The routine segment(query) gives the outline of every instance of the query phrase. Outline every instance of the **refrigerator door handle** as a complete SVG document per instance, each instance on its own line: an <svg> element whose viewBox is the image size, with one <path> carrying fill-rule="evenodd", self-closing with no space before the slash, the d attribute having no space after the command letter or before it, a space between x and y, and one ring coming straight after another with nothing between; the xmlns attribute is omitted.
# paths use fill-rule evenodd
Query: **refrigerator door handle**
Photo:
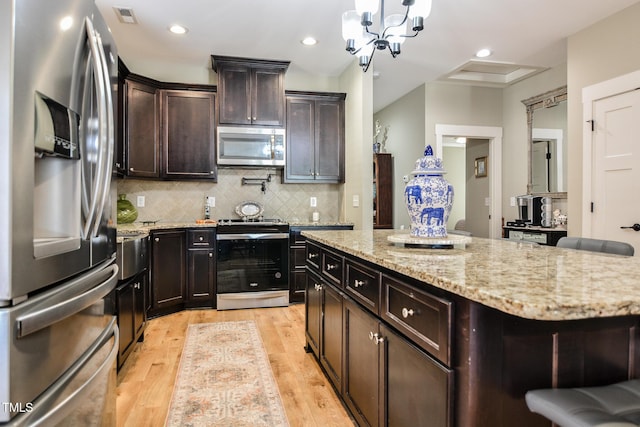
<svg viewBox="0 0 640 427"><path fill-rule="evenodd" d="M83 238L89 239L98 226L94 224L101 219L97 216L99 192L102 191L105 162L104 156L106 156L104 142L107 138L107 111L105 88L107 87L104 81L104 75L97 37L91 20L87 17L85 20L85 24L90 52L90 59L88 62L93 65L93 74L97 81L96 85L98 106L98 122L99 130L98 134L99 148L99 157L97 163L96 178L93 183L90 198L91 198L86 217L86 221L83 230ZM83 178L88 179L86 173L83 173Z"/></svg>
<svg viewBox="0 0 640 427"><path fill-rule="evenodd" d="M16 318L17 337L21 338L45 328L70 316L77 313L107 295L115 286L118 280L118 268L116 264L112 264L105 268L105 264L114 262L111 260L90 272L71 281L65 287L69 292L62 291L49 297L42 303L35 305L34 309ZM69 296L70 292L77 291L77 288L89 289L79 294Z"/></svg>
<svg viewBox="0 0 640 427"><path fill-rule="evenodd" d="M95 34L100 61L99 70L103 76L102 81L104 85L104 102L106 106L106 119L100 133L101 137L99 142L101 155L100 160L103 164L98 169L102 169L103 173L98 184L98 210L96 214L93 229L92 236L98 236L100 223L108 197L112 170L114 138L114 120L113 103L111 94L109 72L108 65L100 34L96 32Z"/></svg>
<svg viewBox="0 0 640 427"><path fill-rule="evenodd" d="M98 381L106 376L109 369L113 370L119 347L119 332L116 319L114 316L109 324L90 348L48 389L40 396L34 404L34 410L25 414L23 418L18 418L11 425L16 427L21 426L29 427L57 425L67 416L68 408L74 406L73 402L85 398L94 384L94 381ZM77 374L90 360L113 336L114 339L113 346L102 363L89 378L61 402L54 407L49 409L60 393L74 378ZM39 412L37 408L44 408Z"/></svg>

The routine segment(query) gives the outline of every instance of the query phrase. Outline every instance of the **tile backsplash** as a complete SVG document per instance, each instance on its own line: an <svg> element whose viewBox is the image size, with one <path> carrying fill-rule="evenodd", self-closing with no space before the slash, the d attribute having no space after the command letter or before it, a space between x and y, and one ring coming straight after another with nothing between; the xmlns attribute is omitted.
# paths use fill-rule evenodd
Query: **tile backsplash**
<svg viewBox="0 0 640 427"><path fill-rule="evenodd" d="M259 202L264 208L264 218L281 218L290 222L311 222L312 212L317 211L320 217L320 222L340 222L341 203L340 184L282 184L282 169L237 169L223 168L218 170L218 183L182 181L169 181L130 179L121 179L117 181L118 194L126 194L126 198L137 206L137 196L145 196L145 207L138 207L138 217L136 221L189 222L204 218L205 196L215 196L215 207L210 209L210 217L214 219L238 217L235 211L236 206L245 201ZM265 178L271 173L271 180L265 184L265 193L261 190L260 180L250 180L251 184L242 184L242 178ZM317 208L310 207L310 197L317 198Z"/></svg>

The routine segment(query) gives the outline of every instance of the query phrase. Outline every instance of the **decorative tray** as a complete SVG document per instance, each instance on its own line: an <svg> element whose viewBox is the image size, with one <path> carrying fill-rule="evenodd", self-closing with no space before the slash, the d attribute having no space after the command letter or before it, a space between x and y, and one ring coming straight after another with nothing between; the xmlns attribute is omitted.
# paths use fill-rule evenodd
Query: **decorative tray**
<svg viewBox="0 0 640 427"><path fill-rule="evenodd" d="M417 247L435 249L447 249L452 248L456 245L462 245L471 242L471 237L462 235L450 234L445 237L437 238L414 237L409 234L395 234L387 237L387 240L393 243L401 244L407 247Z"/></svg>
<svg viewBox="0 0 640 427"><path fill-rule="evenodd" d="M262 205L256 202L252 201L245 201L240 204L236 206L235 210L236 214L243 218L252 219L257 218L263 214L264 209Z"/></svg>

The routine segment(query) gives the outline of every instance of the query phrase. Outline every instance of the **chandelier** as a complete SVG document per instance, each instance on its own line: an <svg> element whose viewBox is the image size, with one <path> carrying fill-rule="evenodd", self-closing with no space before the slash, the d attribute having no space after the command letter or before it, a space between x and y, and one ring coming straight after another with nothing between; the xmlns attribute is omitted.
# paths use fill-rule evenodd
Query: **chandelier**
<svg viewBox="0 0 640 427"><path fill-rule="evenodd" d="M405 39L415 37L424 28L423 21L430 15L432 0L402 0L402 5L406 7L404 14L392 14L385 17L384 0L355 0L355 10L350 10L343 13L342 18L342 35L346 43L346 50L359 58L359 64L365 73L368 69L375 51L388 49L394 58L401 53L401 45ZM374 15L378 12L380 8L379 23L377 30L372 28ZM414 34L406 34L409 27Z"/></svg>

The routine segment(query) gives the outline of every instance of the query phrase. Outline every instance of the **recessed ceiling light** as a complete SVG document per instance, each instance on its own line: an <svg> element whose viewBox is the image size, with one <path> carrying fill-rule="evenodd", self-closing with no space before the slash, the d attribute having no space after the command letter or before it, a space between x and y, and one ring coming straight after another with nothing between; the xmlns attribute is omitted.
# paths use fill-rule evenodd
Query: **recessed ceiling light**
<svg viewBox="0 0 640 427"><path fill-rule="evenodd" d="M73 17L69 16L67 16L60 20L59 25L59 26L62 31L66 31L70 29L73 25Z"/></svg>
<svg viewBox="0 0 640 427"><path fill-rule="evenodd" d="M479 58L484 58L489 56L493 53L492 52L490 49L486 48L482 49L480 49L480 50L476 52L475 56Z"/></svg>
<svg viewBox="0 0 640 427"><path fill-rule="evenodd" d="M308 36L310 37L305 37L301 42L303 45L310 46L316 45L318 42L315 38Z"/></svg>
<svg viewBox="0 0 640 427"><path fill-rule="evenodd" d="M170 31L175 34L184 34L188 32L188 30L187 28L176 24L169 27L169 31Z"/></svg>

